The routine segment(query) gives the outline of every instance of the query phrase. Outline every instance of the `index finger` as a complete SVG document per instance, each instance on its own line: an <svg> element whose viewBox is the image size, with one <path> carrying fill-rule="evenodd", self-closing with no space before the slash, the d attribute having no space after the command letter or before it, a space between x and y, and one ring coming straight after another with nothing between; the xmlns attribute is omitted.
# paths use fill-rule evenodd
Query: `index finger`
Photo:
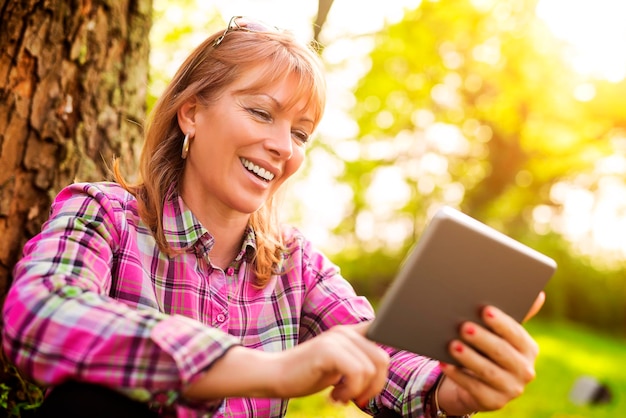
<svg viewBox="0 0 626 418"><path fill-rule="evenodd" d="M363 336L366 336L367 330L368 330L370 326L372 321L364 321L366 322L362 322L355 324L345 325L345 327L347 327L351 328L357 332L359 334Z"/></svg>

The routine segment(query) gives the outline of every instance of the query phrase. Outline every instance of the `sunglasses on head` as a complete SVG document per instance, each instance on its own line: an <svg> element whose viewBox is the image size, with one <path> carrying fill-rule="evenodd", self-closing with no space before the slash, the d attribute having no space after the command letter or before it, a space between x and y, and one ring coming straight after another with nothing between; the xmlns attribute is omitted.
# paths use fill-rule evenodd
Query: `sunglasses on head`
<svg viewBox="0 0 626 418"><path fill-rule="evenodd" d="M220 45L224 38L228 33L236 31L257 32L276 32L281 30L274 26L272 26L260 21L247 18L243 16L233 16L230 20L225 30L213 43L214 48Z"/></svg>

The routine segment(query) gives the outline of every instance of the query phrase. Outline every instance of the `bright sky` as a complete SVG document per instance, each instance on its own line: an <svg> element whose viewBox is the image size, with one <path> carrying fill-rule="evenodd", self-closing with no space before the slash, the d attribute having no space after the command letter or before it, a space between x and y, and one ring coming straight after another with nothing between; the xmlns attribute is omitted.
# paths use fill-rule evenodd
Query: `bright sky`
<svg viewBox="0 0 626 418"><path fill-rule="evenodd" d="M557 36L569 42L573 45L571 56L574 67L583 74L591 75L617 82L626 77L626 0L540 0L537 10L537 14L546 21Z"/></svg>

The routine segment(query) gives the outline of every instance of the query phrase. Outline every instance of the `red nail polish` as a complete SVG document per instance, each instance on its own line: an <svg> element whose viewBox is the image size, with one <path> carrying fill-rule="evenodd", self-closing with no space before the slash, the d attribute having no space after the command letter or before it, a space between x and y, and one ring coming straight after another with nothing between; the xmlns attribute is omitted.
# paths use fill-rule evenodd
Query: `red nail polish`
<svg viewBox="0 0 626 418"><path fill-rule="evenodd" d="M459 343L458 343L454 345L454 350L459 353L462 353L464 349L463 345Z"/></svg>
<svg viewBox="0 0 626 418"><path fill-rule="evenodd" d="M486 316L490 318L494 318L495 317L494 313L490 308L486 308L485 312Z"/></svg>
<svg viewBox="0 0 626 418"><path fill-rule="evenodd" d="M476 330L475 329L473 325L467 325L465 329L466 333L469 335L474 335Z"/></svg>
<svg viewBox="0 0 626 418"><path fill-rule="evenodd" d="M449 366L448 363L442 362L440 360L439 364L441 369L444 369L448 367Z"/></svg>

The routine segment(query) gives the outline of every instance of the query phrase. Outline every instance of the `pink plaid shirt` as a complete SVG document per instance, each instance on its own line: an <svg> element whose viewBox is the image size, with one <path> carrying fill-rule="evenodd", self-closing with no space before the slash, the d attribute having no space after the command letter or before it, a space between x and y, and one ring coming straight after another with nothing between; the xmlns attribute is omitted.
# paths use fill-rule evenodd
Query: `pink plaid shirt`
<svg viewBox="0 0 626 418"><path fill-rule="evenodd" d="M14 282L5 301L3 344L8 356L27 375L46 385L52 386L69 379L98 383L150 404L161 411L161 416L196 417L282 417L287 410L287 399L229 398L211 404L189 405L179 395L180 391L235 345L274 352L288 349L338 324L355 323L373 318L373 311L366 299L359 297L333 264L294 228L284 228L287 250L281 274L274 276L264 289L253 287L254 269L250 261L256 249L254 230L248 229L239 254L226 271L212 266L208 255L214 240L175 192L165 203L163 218L166 237L173 248L185 250L172 258L160 251L150 231L139 217L135 198L113 182L70 185L58 195L52 206L51 215L40 233L26 244L23 257L14 269ZM375 414L382 406L394 409L405 416L422 417L431 412L423 405L427 394L440 373L437 362L424 357L387 348L392 358L388 382L382 393L370 402L365 410Z"/></svg>

